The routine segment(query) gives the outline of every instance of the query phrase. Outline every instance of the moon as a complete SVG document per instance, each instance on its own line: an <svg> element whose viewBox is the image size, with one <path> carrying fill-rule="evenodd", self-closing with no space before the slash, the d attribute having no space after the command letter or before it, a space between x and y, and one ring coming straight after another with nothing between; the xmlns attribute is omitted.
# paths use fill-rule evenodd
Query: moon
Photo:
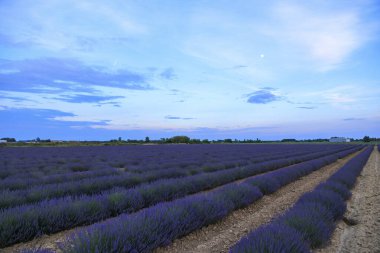
<svg viewBox="0 0 380 253"><path fill-rule="evenodd" d="M260 58L264 58L264 54L260 54Z"/></svg>

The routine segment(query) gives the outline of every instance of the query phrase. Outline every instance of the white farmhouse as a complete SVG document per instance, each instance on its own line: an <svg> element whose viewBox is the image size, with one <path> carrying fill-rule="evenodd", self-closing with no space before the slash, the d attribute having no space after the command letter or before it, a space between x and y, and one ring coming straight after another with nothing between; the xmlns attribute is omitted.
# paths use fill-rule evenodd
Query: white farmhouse
<svg viewBox="0 0 380 253"><path fill-rule="evenodd" d="M336 142L334 143L339 142L350 142L350 139L349 138L341 137L331 137L329 141L330 142Z"/></svg>

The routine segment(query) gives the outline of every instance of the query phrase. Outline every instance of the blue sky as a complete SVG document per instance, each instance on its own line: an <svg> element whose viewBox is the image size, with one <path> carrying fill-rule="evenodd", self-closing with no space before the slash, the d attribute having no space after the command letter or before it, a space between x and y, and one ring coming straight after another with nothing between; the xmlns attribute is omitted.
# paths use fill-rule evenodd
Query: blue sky
<svg viewBox="0 0 380 253"><path fill-rule="evenodd" d="M287 138L327 138L333 135L360 138L367 135L380 137L380 3L376 1L169 1L38 1L2 0L0 4L0 125L0 135L24 139L39 138L93 140L106 140L119 137L132 139L169 137L180 133L195 138L221 139L226 138L258 138L268 140Z"/></svg>

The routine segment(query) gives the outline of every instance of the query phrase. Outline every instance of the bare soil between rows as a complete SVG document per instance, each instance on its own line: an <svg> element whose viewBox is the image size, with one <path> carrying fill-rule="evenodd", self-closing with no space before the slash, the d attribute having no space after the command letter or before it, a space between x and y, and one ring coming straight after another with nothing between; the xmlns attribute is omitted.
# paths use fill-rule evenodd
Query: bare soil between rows
<svg viewBox="0 0 380 253"><path fill-rule="evenodd" d="M181 252L202 253L215 253L228 252L229 248L252 230L255 229L261 225L269 222L275 217L282 213L294 204L303 193L310 191L320 183L328 178L348 161L361 152L356 152L348 156L322 168L294 182L287 185L271 195L267 195L258 201L247 207L233 212L221 221L198 230L182 238L175 240L171 245L157 249L154 253L177 253Z"/></svg>
<svg viewBox="0 0 380 253"><path fill-rule="evenodd" d="M221 221L203 228L175 241L167 247L157 249L154 253L179 252L228 252L228 249L251 230L263 224L268 222L274 217L283 212L287 209L304 193L311 190L322 181L326 180L328 177L361 151L358 151L318 170L282 188L273 194L265 196L248 207L235 211ZM0 253L10 253L19 252L24 249L39 248L47 248L57 252L61 252L58 248L58 244L64 241L69 234L78 229L86 227L82 226L49 235L44 235L31 241L17 244L6 248L0 249ZM241 182L247 179L238 180L235 182ZM208 190L210 191L219 188L219 187Z"/></svg>
<svg viewBox="0 0 380 253"><path fill-rule="evenodd" d="M327 247L314 251L318 253L331 253L335 252L342 253L380 253L380 155L376 147L375 148L357 181L355 186L352 191L352 196L348 203L347 210L345 216L346 220L352 221L348 224L343 221L338 222L337 227L330 243Z"/></svg>

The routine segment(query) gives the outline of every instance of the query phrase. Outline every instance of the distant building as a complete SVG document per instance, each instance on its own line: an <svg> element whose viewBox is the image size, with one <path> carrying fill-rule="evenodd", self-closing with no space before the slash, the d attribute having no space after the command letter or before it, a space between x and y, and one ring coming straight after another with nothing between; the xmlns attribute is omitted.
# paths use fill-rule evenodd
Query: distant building
<svg viewBox="0 0 380 253"><path fill-rule="evenodd" d="M350 142L350 139L349 138L341 137L331 137L329 140L329 142L336 142L334 143L339 142Z"/></svg>
<svg viewBox="0 0 380 253"><path fill-rule="evenodd" d="M7 140L4 140L0 139L0 143L7 143Z"/></svg>

